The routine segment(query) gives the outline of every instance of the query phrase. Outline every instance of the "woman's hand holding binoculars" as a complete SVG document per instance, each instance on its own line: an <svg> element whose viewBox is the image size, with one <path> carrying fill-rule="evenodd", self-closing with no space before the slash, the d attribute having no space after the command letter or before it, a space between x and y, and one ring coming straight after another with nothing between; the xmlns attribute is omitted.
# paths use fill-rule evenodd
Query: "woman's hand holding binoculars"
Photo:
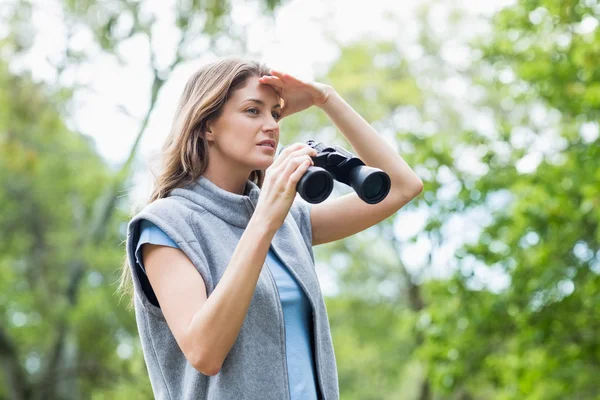
<svg viewBox="0 0 600 400"><path fill-rule="evenodd" d="M268 228L277 231L282 224L295 198L296 193L300 194L303 199L310 203L319 203L325 200L333 190L334 180L352 187L359 197L366 203L373 204L381 202L387 195L391 187L389 175L380 169L367 166L358 158L346 150L338 146L330 146L310 140L306 144L296 143L286 147L282 150L274 162L266 171L256 211Z"/></svg>
<svg viewBox="0 0 600 400"><path fill-rule="evenodd" d="M270 230L277 231L284 221L296 196L297 183L302 177L310 166L315 164L312 157L317 155L317 151L306 144L300 143L295 143L283 149L271 166L266 169L265 175L258 202L256 207L255 214L266 226Z"/></svg>

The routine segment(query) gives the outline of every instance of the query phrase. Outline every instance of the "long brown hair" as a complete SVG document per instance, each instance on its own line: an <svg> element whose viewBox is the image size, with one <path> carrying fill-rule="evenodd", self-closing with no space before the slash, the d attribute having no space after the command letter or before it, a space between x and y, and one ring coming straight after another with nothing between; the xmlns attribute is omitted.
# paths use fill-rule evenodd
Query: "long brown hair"
<svg viewBox="0 0 600 400"><path fill-rule="evenodd" d="M154 180L151 194L146 204L169 195L173 189L186 186L200 177L205 171L209 163L208 143L204 134L208 121L212 121L221 115L223 107L234 91L244 87L248 78L256 76L270 75L269 68L259 62L246 60L236 57L228 57L201 67L189 78L181 96L175 114L170 132L162 146L161 155L161 171ZM133 306L133 289L131 271L127 255L122 267L121 276L117 292L130 297L129 307ZM264 170L254 170L248 178L261 188L264 178ZM132 216L136 213L134 208Z"/></svg>

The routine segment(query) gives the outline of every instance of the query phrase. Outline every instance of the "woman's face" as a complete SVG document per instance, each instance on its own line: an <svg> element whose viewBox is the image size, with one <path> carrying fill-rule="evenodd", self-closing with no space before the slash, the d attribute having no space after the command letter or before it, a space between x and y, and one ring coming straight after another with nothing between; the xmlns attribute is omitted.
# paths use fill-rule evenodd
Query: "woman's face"
<svg viewBox="0 0 600 400"><path fill-rule="evenodd" d="M255 170L265 170L273 163L279 138L279 132L280 98L273 88L258 81L259 77L253 77L248 78L244 87L233 92L231 96L223 107L222 114L214 121L208 124L207 138L209 142L210 163L217 162L228 169L235 168L246 175ZM260 146L259 143L269 139L274 140L274 147Z"/></svg>

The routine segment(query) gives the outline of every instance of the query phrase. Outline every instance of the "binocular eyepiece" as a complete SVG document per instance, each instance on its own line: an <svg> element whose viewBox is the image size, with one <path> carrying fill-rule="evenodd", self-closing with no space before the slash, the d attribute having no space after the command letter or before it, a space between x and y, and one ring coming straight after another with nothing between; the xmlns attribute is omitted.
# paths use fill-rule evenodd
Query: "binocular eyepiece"
<svg viewBox="0 0 600 400"><path fill-rule="evenodd" d="M367 166L353 154L338 146L328 146L322 143L309 140L306 144L318 151L318 155L312 157L314 165L309 167L297 184L297 191L306 202L315 204L324 201L332 192L334 179L351 187L364 202L374 204L381 202L388 195L391 185L389 175L380 169Z"/></svg>

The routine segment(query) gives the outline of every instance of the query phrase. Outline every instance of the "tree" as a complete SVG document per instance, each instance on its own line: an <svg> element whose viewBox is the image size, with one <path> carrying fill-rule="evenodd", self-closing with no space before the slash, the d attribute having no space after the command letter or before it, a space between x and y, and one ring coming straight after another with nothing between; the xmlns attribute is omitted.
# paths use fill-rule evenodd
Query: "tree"
<svg viewBox="0 0 600 400"><path fill-rule="evenodd" d="M0 345L6 392L0 394L14 399L87 397L93 395L128 396L133 387L136 397L150 396L149 385L140 357L127 361L140 346L133 346L135 330L131 316L117 306L114 291L115 269L123 260L122 223L128 216L117 208L133 167L138 148L162 87L177 66L205 51L219 52L220 40L227 37L232 46L243 46L243 33L232 24L229 12L234 3L218 2L180 1L173 5L175 28L180 36L168 63L158 56L153 45L157 15L148 10L146 2L124 0L116 1L95 1L57 2L67 35L61 56L54 60L57 80L44 86L34 85L28 77L12 77L2 65L2 93L11 98L4 98L2 137L3 182L0 195L7 205L1 212L2 231L10 234L1 258L4 290L0 306L13 321L0 325ZM66 129L62 121L69 113L74 93L87 88L67 83L66 74L101 53L122 61L121 45L133 37L145 40L149 49L149 66L152 73L147 111L140 122L136 138L127 158L117 172L111 172L83 137ZM3 15L10 30L1 42L3 54L18 61L36 40L30 21L35 8L28 1L13 1L6 6ZM76 50L71 41L74 35L83 31L92 33L95 45L83 50ZM281 3L277 0L267 0L257 4L270 13ZM36 325L27 335L21 334L22 326ZM114 381L118 375L123 379L118 385ZM198 46L208 37L208 44Z"/></svg>
<svg viewBox="0 0 600 400"><path fill-rule="evenodd" d="M110 285L101 285L122 257L115 244L119 241L118 224L114 221L107 226L105 234L90 240L89 220L94 214L94 202L101 194L102 187L111 181L112 173L84 136L68 131L57 109L48 98L43 85L32 83L27 76L14 76L9 73L6 64L0 66L2 120L0 124L0 201L2 208L0 219L3 235L1 254L0 282L2 294L0 314L6 317L0 327L0 347L3 360L5 387L9 392L0 391L0 396L16 399L45 397L65 389L65 380L80 378L75 396L80 395L87 384L105 385L118 375L118 368L129 367L117 357L114 342L119 330L125 328L128 336L135 330L122 311L106 315L107 310L118 310Z"/></svg>
<svg viewBox="0 0 600 400"><path fill-rule="evenodd" d="M477 398L484 398L483 387L494 387L494 398L558 399L563 398L595 399L599 389L597 380L600 351L596 332L600 324L600 314L596 306L600 284L600 212L600 173L596 161L600 155L598 135L598 73L592 61L598 50L600 36L586 27L598 25L598 8L590 2L523 1L500 12L495 18L493 35L479 43L485 57L479 68L479 79L490 89L484 101L493 108L498 134L484 141L485 149L483 160L489 169L471 190L463 190L460 195L468 208L482 203L491 213L492 218L474 244L465 246L459 253L460 269L449 285L431 285L431 296L440 296L451 288L454 294L452 302L431 310L432 320L428 343L428 354L435 362L434 377L446 391L466 386ZM509 278L509 286L495 294L483 289L475 271L481 268L500 271ZM499 199L502 207L492 207Z"/></svg>
<svg viewBox="0 0 600 400"><path fill-rule="evenodd" d="M344 398L560 398L593 398L597 390L598 342L593 334L600 319L594 306L599 286L598 179L598 129L595 87L598 78L592 60L598 48L596 27L597 6L572 1L568 7L549 2L523 2L498 13L492 34L471 43L468 57L472 60L466 67L454 66L444 59L444 49L450 38L456 38L455 26L470 23L458 13L449 13L453 21L442 38L423 23L419 43L424 54L417 65L405 64L401 45L361 43L345 48L325 77L364 116L401 151L425 183L424 193L396 216L367 231L343 241L317 248L318 259L327 261L340 280L340 296L328 300ZM341 135L334 135L323 116L314 114L292 126L302 139L317 135L323 140L344 145ZM449 261L450 279L435 279L430 266L438 251L452 242L452 234L462 236L464 242ZM403 214L420 209L427 217L423 230L404 242L394 235L394 222L402 229ZM429 253L419 268L407 268L402 255L412 242L424 239ZM456 99L440 90L448 77L466 83L465 99ZM452 232L452 226L462 219L469 230ZM429 10L424 6L421 17L426 20ZM409 376L413 384L401 390ZM406 119L418 121L407 129ZM472 157L468 165L462 157Z"/></svg>

